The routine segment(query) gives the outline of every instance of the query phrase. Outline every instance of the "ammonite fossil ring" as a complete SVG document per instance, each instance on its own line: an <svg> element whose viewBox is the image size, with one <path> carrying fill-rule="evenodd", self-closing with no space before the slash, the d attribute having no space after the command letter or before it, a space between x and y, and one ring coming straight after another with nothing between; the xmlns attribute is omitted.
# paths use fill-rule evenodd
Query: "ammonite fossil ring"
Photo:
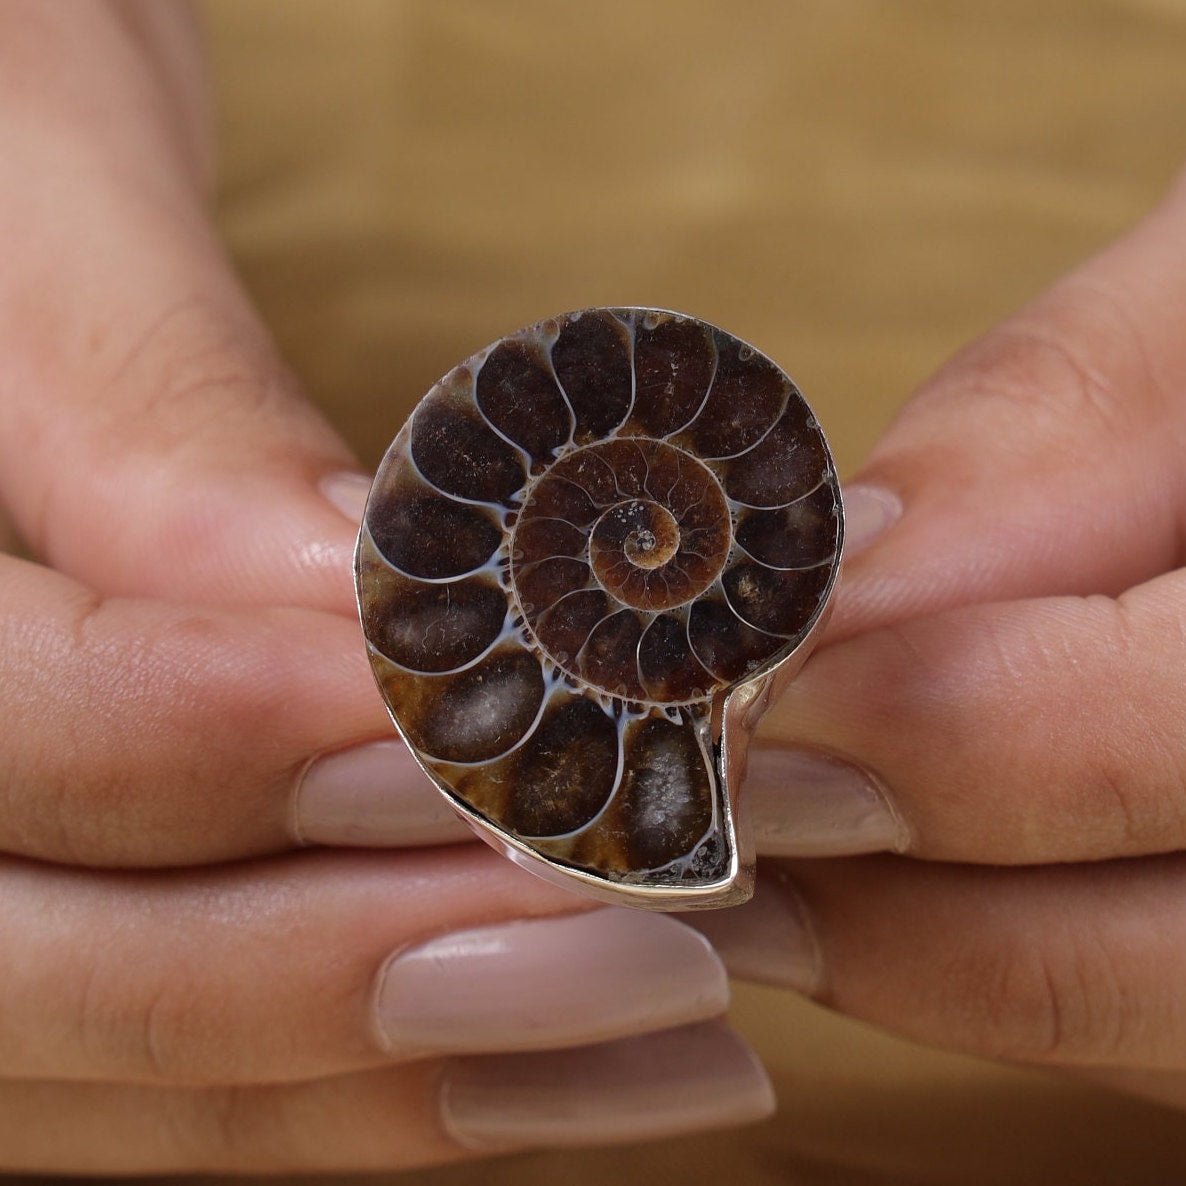
<svg viewBox="0 0 1186 1186"><path fill-rule="evenodd" d="M752 893L753 857L736 790L744 760L743 719L775 668L802 662L837 577L842 539L841 501L832 457L815 417L791 379L756 349L699 319L647 308L602 308L556 316L495 342L452 370L422 399L382 460L366 508L356 556L357 597L373 670L397 727L430 778L481 836L544 877L614 902L678 910L735 904Z"/></svg>

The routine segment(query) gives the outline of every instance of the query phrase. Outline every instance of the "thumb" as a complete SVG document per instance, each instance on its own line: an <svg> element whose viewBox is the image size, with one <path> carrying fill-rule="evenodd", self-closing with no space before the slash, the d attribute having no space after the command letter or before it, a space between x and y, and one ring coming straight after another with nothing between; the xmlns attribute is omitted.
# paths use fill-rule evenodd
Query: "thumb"
<svg viewBox="0 0 1186 1186"><path fill-rule="evenodd" d="M1177 565L1180 556L1186 472L1180 463L1186 426L1186 336L1186 186L1183 182L1145 221L951 361L906 406L845 494L860 532L861 520L884 526L898 508L901 515L849 564L830 634L834 639L889 622L974 602L1054 595L1115 594Z"/></svg>

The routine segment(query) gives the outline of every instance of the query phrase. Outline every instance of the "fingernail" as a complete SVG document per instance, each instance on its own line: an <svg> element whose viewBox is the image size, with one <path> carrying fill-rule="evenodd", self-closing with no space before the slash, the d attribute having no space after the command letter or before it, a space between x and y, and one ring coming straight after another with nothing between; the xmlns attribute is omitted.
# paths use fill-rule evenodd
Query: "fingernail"
<svg viewBox="0 0 1186 1186"><path fill-rule="evenodd" d="M732 976L786 988L808 996L818 996L824 991L825 981L822 953L808 909L787 875L780 871L759 874L753 898L743 905L724 911L701 911L681 917L710 940Z"/></svg>
<svg viewBox="0 0 1186 1186"><path fill-rule="evenodd" d="M392 740L361 745L322 757L310 764L295 792L292 811L292 832L301 843L373 847L430 845L473 839L473 834L421 770L402 741Z"/></svg>
<svg viewBox="0 0 1186 1186"><path fill-rule="evenodd" d="M810 857L845 855L882 851L903 852L909 846L909 835L884 786L874 774L857 766L823 754L805 750L755 745L749 752L744 790L748 802L757 849L764 855Z"/></svg>
<svg viewBox="0 0 1186 1186"><path fill-rule="evenodd" d="M329 474L321 479L320 486L323 496L353 524L357 526L361 523L372 480L369 476L357 472L343 471Z"/></svg>
<svg viewBox="0 0 1186 1186"><path fill-rule="evenodd" d="M896 493L882 487L856 483L843 489L844 519L844 550L847 557L852 558L872 545L901 515L903 508L901 500Z"/></svg>
<svg viewBox="0 0 1186 1186"><path fill-rule="evenodd" d="M521 920L447 934L396 955L382 971L374 1009L382 1045L391 1053L534 1050L593 1043L719 1016L728 1005L728 979L723 965L704 936L672 918L621 908L600 908L584 914L549 919Z"/></svg>
<svg viewBox="0 0 1186 1186"><path fill-rule="evenodd" d="M708 1023L571 1051L456 1059L447 1067L442 1084L441 1113L445 1128L461 1146L477 1150L635 1142L754 1122L770 1116L776 1107L772 1087L757 1058L739 1036L720 1023Z"/></svg>

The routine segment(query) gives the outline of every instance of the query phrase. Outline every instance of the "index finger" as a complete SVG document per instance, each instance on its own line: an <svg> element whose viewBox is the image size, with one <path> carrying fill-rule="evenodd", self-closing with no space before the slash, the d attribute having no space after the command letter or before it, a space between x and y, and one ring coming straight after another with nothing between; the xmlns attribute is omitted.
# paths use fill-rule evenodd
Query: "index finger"
<svg viewBox="0 0 1186 1186"><path fill-rule="evenodd" d="M0 499L36 555L105 594L170 597L198 601L300 605L353 613L349 563L356 529L324 495L323 481L357 468L349 448L298 389L234 275L205 208L191 142L204 114L197 86L198 47L179 26L161 48L135 12L92 4L67 13L45 5L6 6L0 16L0 241L5 242L0 284Z"/></svg>
<svg viewBox="0 0 1186 1186"><path fill-rule="evenodd" d="M873 506L899 506L900 516L871 547L848 563L830 630L831 638L961 604L1052 595L1116 594L1177 565L1182 553L1186 468L1180 463L1186 430L1186 239L1186 175L1146 220L948 363L903 410L852 483L873 490Z"/></svg>
<svg viewBox="0 0 1186 1186"><path fill-rule="evenodd" d="M395 735L369 673L357 624L336 614L294 609L221 608L129 599L103 599L64 577L26 562L0 556L0 720L5 723L0 755L0 850L71 864L157 866L213 862L272 852L315 841L389 842L455 839L464 833ZM299 787L312 785L315 793L297 798Z"/></svg>

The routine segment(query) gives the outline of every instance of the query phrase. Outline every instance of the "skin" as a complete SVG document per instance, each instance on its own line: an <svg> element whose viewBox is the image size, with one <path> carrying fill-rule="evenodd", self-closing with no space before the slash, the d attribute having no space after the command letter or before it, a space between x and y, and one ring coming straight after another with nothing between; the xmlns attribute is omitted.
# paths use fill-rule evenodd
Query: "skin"
<svg viewBox="0 0 1186 1186"><path fill-rule="evenodd" d="M512 919L565 915L581 907L474 845L421 853L296 852L289 817L294 782L311 757L390 734L358 642L349 577L354 528L320 493L319 481L356 463L285 371L227 263L204 207L211 157L199 56L186 10L158 3L48 5L10 0L0 10L0 243L0 506L34 559L0 556L0 851L0 946L7 962L0 1005L0 1157L6 1169L57 1172L404 1168L462 1156L436 1119L437 1058L399 1062L377 1044L365 1014L375 971L391 952L434 935ZM1181 573L1186 189L1179 188L1145 224L951 364L908 407L860 476L899 495L904 516L850 568L828 642L764 722L767 742L825 750L869 767L885 782L911 837L903 855L783 864L809 909L824 962L823 997L838 1008L935 1044L1083 1070L1185 1104L1186 1011L1179 993L1183 811Z"/></svg>
<svg viewBox="0 0 1186 1186"><path fill-rule="evenodd" d="M908 836L899 855L782 863L778 869L801 893L822 956L822 998L841 1010L934 1045L1072 1070L1186 1107L1186 996L1182 995L1186 819L1186 658L1184 541L1186 518L1186 179L1140 225L947 364L902 411L855 481L894 493L903 505L900 518L849 565L828 640L763 721L759 743L824 752L873 772L882 781Z"/></svg>

